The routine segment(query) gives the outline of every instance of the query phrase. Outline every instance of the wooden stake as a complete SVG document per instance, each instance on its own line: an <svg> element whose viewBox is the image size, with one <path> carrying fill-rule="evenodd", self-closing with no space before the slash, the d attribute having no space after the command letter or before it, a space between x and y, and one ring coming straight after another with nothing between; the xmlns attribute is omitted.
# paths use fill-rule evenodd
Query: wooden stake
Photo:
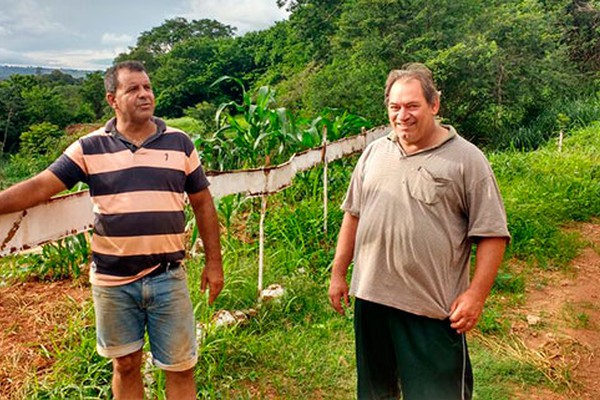
<svg viewBox="0 0 600 400"><path fill-rule="evenodd" d="M324 231L324 235L327 236L328 227L327 223L328 217L328 164L326 154L327 156L327 127L325 126L323 130L322 147L323 145L322 157L322 161L324 165L323 174L323 203L324 221L324 225L323 227Z"/></svg>
<svg viewBox="0 0 600 400"><path fill-rule="evenodd" d="M559 133L558 151L560 152L562 151L562 147L564 134L562 128Z"/></svg>
<svg viewBox="0 0 600 400"><path fill-rule="evenodd" d="M258 288L259 296L262 291L263 287L263 281L264 259L264 223L267 205L267 195L263 194L261 197L261 211L259 229L259 260L258 283Z"/></svg>

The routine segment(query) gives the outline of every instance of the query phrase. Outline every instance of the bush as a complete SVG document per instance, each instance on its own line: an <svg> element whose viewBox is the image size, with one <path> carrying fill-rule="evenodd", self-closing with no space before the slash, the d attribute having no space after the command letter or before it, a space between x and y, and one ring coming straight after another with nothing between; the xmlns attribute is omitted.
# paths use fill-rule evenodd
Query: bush
<svg viewBox="0 0 600 400"><path fill-rule="evenodd" d="M22 133L20 137L20 153L29 156L36 156L45 155L56 151L54 145L58 139L64 135L64 131L62 130L56 125L46 122L42 122L42 123L31 125L28 131Z"/></svg>

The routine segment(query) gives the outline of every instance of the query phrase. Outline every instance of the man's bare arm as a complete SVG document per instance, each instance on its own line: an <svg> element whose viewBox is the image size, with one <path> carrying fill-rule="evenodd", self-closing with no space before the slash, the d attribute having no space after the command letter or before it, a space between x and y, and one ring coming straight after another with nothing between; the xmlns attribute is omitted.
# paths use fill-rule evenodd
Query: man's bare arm
<svg viewBox="0 0 600 400"><path fill-rule="evenodd" d="M502 261L507 241L507 238L501 237L488 237L486 238L481 238L477 244L476 254L475 269L474 274L468 289L457 298L452 305L450 312L450 319L452 328L457 330L458 333L464 333L474 328L482 313L485 301L487 298L492 287L500 265Z"/></svg>
<svg viewBox="0 0 600 400"><path fill-rule="evenodd" d="M222 289L224 284L219 228L217 213L209 189L207 188L197 193L188 195L189 200L194 212L199 233L203 243L206 259L206 264L202 273L201 282L201 290L205 291L208 286L209 292L209 304L212 304Z"/></svg>
<svg viewBox="0 0 600 400"><path fill-rule="evenodd" d="M339 235L333 264L330 284L329 289L329 295L330 303L337 312L343 315L344 311L342 298L346 307L350 304L348 297L349 290L347 282L347 274L348 268L353 258L356 234L359 218L351 214L346 212L344 216Z"/></svg>
<svg viewBox="0 0 600 400"><path fill-rule="evenodd" d="M57 194L66 189L64 183L50 171L46 170L29 179L19 183L1 192L0 193L0 214L4 214L27 209L50 199L53 195Z"/></svg>

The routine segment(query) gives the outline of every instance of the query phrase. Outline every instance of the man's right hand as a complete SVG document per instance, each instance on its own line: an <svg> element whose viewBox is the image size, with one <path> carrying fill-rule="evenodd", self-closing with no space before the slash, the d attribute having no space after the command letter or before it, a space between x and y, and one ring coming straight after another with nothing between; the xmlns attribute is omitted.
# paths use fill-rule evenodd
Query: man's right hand
<svg viewBox="0 0 600 400"><path fill-rule="evenodd" d="M348 269L353 257L355 240L359 218L347 212L344 215L340 231L336 251L334 258L331 275L331 279L329 289L329 301L332 306L339 314L344 315L344 307L349 307L349 288L346 279Z"/></svg>
<svg viewBox="0 0 600 400"><path fill-rule="evenodd" d="M329 289L329 300L331 305L340 315L344 315L345 311L344 310L345 307L349 307L349 288L347 283L345 277L338 275L332 274Z"/></svg>

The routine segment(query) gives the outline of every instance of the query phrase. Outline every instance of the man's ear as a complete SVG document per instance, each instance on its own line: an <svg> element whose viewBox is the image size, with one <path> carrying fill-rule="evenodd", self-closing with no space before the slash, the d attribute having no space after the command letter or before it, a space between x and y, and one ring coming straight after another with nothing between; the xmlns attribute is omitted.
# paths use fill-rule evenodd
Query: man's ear
<svg viewBox="0 0 600 400"><path fill-rule="evenodd" d="M440 96L436 96L436 98L434 101L433 105L431 106L432 114L436 116L439 111L440 107Z"/></svg>
<svg viewBox="0 0 600 400"><path fill-rule="evenodd" d="M110 107L114 109L116 105L115 101L115 97L114 93L106 93L105 98Z"/></svg>

